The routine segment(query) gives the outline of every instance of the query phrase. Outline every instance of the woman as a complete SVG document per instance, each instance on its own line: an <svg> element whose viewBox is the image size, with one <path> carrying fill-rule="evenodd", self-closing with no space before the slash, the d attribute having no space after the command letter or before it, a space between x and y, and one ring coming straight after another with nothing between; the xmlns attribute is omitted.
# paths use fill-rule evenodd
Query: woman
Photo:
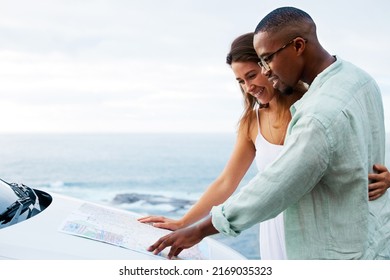
<svg viewBox="0 0 390 280"><path fill-rule="evenodd" d="M244 112L239 122L237 141L229 161L219 177L213 182L195 205L179 220L168 219L164 217L150 216L139 219L140 222L151 223L156 227L174 230L188 226L207 216L214 205L220 204L231 196L255 159L260 172L276 158L283 146L287 126L291 118L289 107L301 97L307 89L303 83L298 84L291 95L283 95L278 92L261 72L261 68L258 65L259 59L253 47L253 32L241 36L234 40L226 61L231 67L239 84L244 97ZM286 259L284 235L283 212L276 217L260 224L260 254L262 259ZM390 184L390 174L384 166L376 165L375 170L381 174L370 174L368 179L376 181L369 185L370 198L376 199L385 193Z"/></svg>

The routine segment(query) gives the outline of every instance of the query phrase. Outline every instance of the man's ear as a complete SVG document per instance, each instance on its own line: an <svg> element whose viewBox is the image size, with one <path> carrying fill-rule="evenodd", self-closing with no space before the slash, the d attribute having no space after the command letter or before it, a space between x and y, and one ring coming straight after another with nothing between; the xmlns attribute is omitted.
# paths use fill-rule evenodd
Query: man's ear
<svg viewBox="0 0 390 280"><path fill-rule="evenodd" d="M301 53L305 50L306 46L307 40L300 37L297 37L294 42L294 47L298 55L303 54Z"/></svg>

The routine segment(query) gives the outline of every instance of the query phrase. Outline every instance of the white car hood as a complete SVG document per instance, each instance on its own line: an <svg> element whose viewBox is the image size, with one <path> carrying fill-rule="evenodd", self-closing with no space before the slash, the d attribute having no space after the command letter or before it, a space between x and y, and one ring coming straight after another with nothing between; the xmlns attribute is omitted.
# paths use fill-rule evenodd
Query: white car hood
<svg viewBox="0 0 390 280"><path fill-rule="evenodd" d="M124 248L90 239L61 232L59 229L62 223L74 212L87 202L57 194L49 193L52 197L52 201L48 208L37 215L26 220L8 227L0 229L0 259L14 259L63 260L70 259L77 260L86 259L90 260L101 259L135 259L140 260L162 258L159 256L155 256L145 250L144 252ZM226 259L246 259L242 255L223 244L211 238L205 238L199 245L208 249L208 258L221 260ZM98 207L102 210L106 210L123 215L124 213L135 214L127 211L91 203L94 207Z"/></svg>

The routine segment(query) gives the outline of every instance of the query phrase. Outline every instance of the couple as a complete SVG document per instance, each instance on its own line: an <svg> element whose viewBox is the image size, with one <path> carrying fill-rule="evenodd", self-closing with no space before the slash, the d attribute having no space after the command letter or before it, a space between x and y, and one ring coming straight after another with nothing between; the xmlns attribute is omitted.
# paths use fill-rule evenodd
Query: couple
<svg viewBox="0 0 390 280"><path fill-rule="evenodd" d="M177 256L183 249L191 247L207 236L220 232L233 236L261 221L260 246L262 259L390 259L390 202L384 186L388 186L389 174L385 166L373 164L384 161L384 135L383 112L380 93L374 81L366 74L352 65L326 52L318 41L314 22L308 14L296 8L286 7L274 10L260 22L254 34L246 34L235 40L227 59L244 94L246 108L240 123L237 142L230 160L221 175L187 214L178 221L155 217L142 217L141 222L153 222L155 226L178 230L158 240L148 250L158 253L165 248L171 246L169 257ZM236 195L229 198L255 158L261 172ZM212 207L211 216L194 226L185 228L206 216ZM300 80L310 85L308 92ZM371 174L373 166L380 174ZM369 185L369 179L378 182ZM259 109L254 106L257 102L261 104Z"/></svg>

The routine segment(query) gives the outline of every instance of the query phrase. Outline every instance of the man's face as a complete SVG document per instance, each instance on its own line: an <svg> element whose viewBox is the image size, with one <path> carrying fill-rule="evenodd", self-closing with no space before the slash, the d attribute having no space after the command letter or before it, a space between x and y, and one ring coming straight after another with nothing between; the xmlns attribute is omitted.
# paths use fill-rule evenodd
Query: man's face
<svg viewBox="0 0 390 280"><path fill-rule="evenodd" d="M264 32L259 32L254 37L254 47L261 60L262 68L262 74L265 75L272 84L274 88L285 94L291 94L294 86L295 86L299 79L298 71L295 71L295 50L294 45L295 41L294 38L285 39L281 36L277 36Z"/></svg>

